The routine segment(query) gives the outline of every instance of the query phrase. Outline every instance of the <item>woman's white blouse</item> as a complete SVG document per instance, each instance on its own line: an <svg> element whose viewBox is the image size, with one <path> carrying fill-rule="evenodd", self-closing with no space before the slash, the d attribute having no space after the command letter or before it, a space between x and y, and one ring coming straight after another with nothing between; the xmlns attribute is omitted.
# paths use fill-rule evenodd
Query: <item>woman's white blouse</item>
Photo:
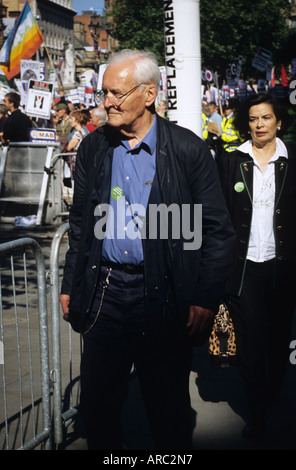
<svg viewBox="0 0 296 470"><path fill-rule="evenodd" d="M250 237L247 255L247 259L257 262L263 262L271 259L275 257L275 247L274 226L273 219L274 215L275 193L275 167L274 163L280 156L288 158L287 148L279 138L276 138L276 151L267 164L263 172L252 151L252 143L251 139L240 146L239 150L250 155L254 161L253 182L253 206Z"/></svg>

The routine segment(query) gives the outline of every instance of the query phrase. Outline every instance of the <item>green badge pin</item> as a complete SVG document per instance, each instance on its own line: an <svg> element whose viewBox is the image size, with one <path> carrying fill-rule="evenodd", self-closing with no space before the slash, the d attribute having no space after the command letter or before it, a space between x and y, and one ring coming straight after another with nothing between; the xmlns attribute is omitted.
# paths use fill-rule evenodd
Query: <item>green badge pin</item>
<svg viewBox="0 0 296 470"><path fill-rule="evenodd" d="M238 192L242 192L244 189L244 183L242 182L237 182L234 186L235 191Z"/></svg>
<svg viewBox="0 0 296 470"><path fill-rule="evenodd" d="M114 200L120 200L123 195L123 191L121 187L117 186L113 187L111 191L111 195Z"/></svg>

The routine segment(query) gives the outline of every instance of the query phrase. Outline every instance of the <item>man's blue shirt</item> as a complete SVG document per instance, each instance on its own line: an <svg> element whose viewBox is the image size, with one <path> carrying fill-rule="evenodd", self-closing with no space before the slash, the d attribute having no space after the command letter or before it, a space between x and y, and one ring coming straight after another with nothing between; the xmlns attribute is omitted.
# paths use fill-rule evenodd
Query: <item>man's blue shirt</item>
<svg viewBox="0 0 296 470"><path fill-rule="evenodd" d="M102 255L103 260L110 261L123 264L126 263L138 265L142 263L143 259L143 253L141 236L137 224L141 227L144 220L151 189L155 173L156 163L156 152L157 132L156 117L149 132L144 138L135 148L131 149L128 139L122 138L115 147L113 156L111 186L110 203L110 207L105 237L103 242Z"/></svg>

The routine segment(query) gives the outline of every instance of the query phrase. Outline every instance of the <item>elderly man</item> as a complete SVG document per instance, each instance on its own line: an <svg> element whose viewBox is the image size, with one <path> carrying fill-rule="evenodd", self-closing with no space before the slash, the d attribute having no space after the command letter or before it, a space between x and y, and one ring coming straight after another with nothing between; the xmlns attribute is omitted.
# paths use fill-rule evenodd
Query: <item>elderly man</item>
<svg viewBox="0 0 296 470"><path fill-rule="evenodd" d="M101 106L91 109L90 113L91 117L90 122L97 128L105 124L106 120L106 114L105 110L103 106Z"/></svg>
<svg viewBox="0 0 296 470"><path fill-rule="evenodd" d="M205 143L190 131L182 128L156 115L154 106L160 78L157 61L152 53L126 50L112 57L105 71L100 96L106 110L108 124L97 129L85 138L79 147L76 166L74 198L70 216L69 250L67 254L60 299L64 315L71 323L73 328L83 334L84 348L81 365L81 411L86 429L89 449L122 449L121 412L127 394L131 368L135 367L156 449L192 449L192 430L189 385L192 345L207 335L228 274L234 235L224 203L214 162Z"/></svg>

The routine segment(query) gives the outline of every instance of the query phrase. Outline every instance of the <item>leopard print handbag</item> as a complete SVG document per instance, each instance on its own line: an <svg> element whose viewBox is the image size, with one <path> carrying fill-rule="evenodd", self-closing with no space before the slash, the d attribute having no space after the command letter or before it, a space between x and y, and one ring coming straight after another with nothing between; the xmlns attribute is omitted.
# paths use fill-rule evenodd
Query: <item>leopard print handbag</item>
<svg viewBox="0 0 296 470"><path fill-rule="evenodd" d="M224 303L220 303L219 310L214 319L213 327L209 339L209 353L213 364L223 367L226 367L230 365L234 365L237 361L237 353L235 333L232 319L231 319L227 305Z"/></svg>

